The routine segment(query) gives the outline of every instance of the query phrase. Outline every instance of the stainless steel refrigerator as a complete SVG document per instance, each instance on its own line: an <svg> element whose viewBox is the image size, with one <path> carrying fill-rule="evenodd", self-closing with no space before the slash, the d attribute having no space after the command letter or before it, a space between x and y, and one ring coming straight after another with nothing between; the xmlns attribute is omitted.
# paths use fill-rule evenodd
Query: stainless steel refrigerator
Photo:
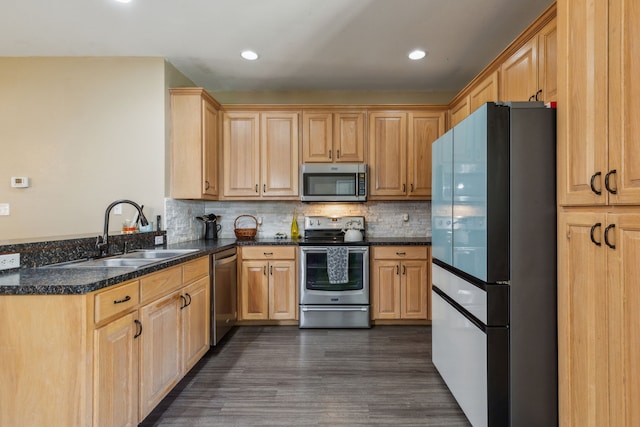
<svg viewBox="0 0 640 427"><path fill-rule="evenodd" d="M487 103L433 143L432 162L433 186L432 209L432 326L433 362L473 426L500 427L554 426L558 424L557 402L556 243L556 137L555 111L539 103Z"/></svg>

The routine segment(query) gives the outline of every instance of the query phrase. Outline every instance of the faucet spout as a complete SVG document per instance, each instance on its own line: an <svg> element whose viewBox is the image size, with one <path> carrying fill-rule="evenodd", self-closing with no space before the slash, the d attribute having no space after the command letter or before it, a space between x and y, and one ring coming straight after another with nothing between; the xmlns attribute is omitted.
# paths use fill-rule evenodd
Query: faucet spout
<svg viewBox="0 0 640 427"><path fill-rule="evenodd" d="M134 202L126 199L118 200L113 202L106 208L105 212L103 234L102 236L98 236L96 243L96 246L99 251L100 257L108 255L109 250L108 237L108 230L110 213L113 208L117 205L123 203L129 204L133 206L138 210L140 222L144 226L148 225L148 221L144 214L143 214L141 206Z"/></svg>

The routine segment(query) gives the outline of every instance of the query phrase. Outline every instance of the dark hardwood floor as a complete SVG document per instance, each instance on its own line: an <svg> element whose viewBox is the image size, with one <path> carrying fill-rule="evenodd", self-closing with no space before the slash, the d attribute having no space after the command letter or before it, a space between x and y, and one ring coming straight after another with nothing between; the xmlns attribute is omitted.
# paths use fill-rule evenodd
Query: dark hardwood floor
<svg viewBox="0 0 640 427"><path fill-rule="evenodd" d="M211 350L145 420L140 426L358 426L470 426L468 422L431 362L431 328L427 326L377 326L371 329L301 329L286 326L236 327L216 349Z"/></svg>

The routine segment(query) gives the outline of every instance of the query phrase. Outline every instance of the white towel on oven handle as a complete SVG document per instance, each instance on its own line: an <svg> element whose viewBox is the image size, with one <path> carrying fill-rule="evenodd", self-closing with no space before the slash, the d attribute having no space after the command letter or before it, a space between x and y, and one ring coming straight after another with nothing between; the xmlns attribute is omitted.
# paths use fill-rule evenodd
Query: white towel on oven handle
<svg viewBox="0 0 640 427"><path fill-rule="evenodd" d="M332 246L327 248L327 271L330 284L340 284L349 282L348 270L349 256L348 247L344 246Z"/></svg>

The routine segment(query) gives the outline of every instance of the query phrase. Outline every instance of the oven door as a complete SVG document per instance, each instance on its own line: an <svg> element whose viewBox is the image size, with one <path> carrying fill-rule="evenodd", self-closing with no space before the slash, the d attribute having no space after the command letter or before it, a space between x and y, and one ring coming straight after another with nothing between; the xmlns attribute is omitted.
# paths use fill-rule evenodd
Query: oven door
<svg viewBox="0 0 640 427"><path fill-rule="evenodd" d="M337 284L330 283L327 268L327 246L302 246L300 250L300 304L330 304L334 305L347 304L369 304L369 246L348 246L348 282Z"/></svg>

